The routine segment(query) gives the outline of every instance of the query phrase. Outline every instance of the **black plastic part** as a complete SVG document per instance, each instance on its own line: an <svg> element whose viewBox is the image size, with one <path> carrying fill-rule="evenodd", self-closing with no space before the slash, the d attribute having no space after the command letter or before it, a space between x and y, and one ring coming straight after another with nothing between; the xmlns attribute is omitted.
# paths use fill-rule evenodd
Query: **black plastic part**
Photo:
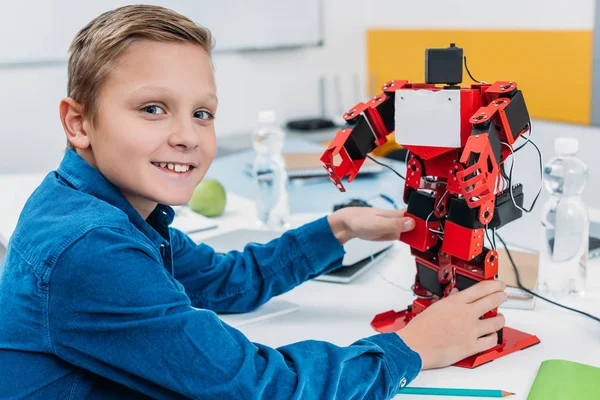
<svg viewBox="0 0 600 400"><path fill-rule="evenodd" d="M442 285L439 281L437 272L418 262L415 265L417 265L418 278L420 286L432 293L441 297L444 293L444 289L446 285ZM460 291L468 288L479 282L479 281L469 278L463 275L457 274L455 278L456 279L456 283L455 287Z"/></svg>
<svg viewBox="0 0 600 400"><path fill-rule="evenodd" d="M336 126L332 120L326 118L318 117L313 118L307 118L303 119L291 120L286 124L287 128L291 130L304 131L312 131L332 128Z"/></svg>
<svg viewBox="0 0 600 400"><path fill-rule="evenodd" d="M358 119L357 123L353 126L352 131L344 146L349 155L352 160L357 160L366 158L367 154L375 149L375 137L369 124L365 117L362 114Z"/></svg>
<svg viewBox="0 0 600 400"><path fill-rule="evenodd" d="M435 205L435 194L416 190L415 190L410 193L410 195L407 208L407 212L412 215L416 217L421 219L426 220L428 216L432 213ZM439 219L432 214L428 221L436 221Z"/></svg>
<svg viewBox="0 0 600 400"><path fill-rule="evenodd" d="M478 229L483 228L484 225L480 222L478 216L479 208L470 208L468 207L465 199L459 199L454 197L449 199L448 204L448 209L446 217L446 220L470 229Z"/></svg>
<svg viewBox="0 0 600 400"><path fill-rule="evenodd" d="M514 140L520 132L526 129L530 122L530 117L525 102L522 92L520 90L516 90L514 95L512 95L509 105L504 109L512 135L512 139Z"/></svg>
<svg viewBox="0 0 600 400"><path fill-rule="evenodd" d="M475 280L459 274L456 274L456 283L455 287L460 291L468 288L472 286L477 283L479 282Z"/></svg>
<svg viewBox="0 0 600 400"><path fill-rule="evenodd" d="M452 42L448 48L437 49L426 49L425 58L425 81L429 84L442 84L454 85L462 83L463 61L463 49L456 47Z"/></svg>
<svg viewBox="0 0 600 400"><path fill-rule="evenodd" d="M411 198L412 193L416 192L417 190L413 188L406 186L408 187L405 187L404 198L404 202L408 205L410 201L410 196Z"/></svg>
<svg viewBox="0 0 600 400"><path fill-rule="evenodd" d="M417 269L418 275L418 280L421 287L435 295L442 297L445 285L443 286L439 281L437 272L418 262L416 262Z"/></svg>
<svg viewBox="0 0 600 400"><path fill-rule="evenodd" d="M383 102L379 104L376 108L381 117L386 128L388 133L392 133L395 129L395 93L386 93L387 97Z"/></svg>
<svg viewBox="0 0 600 400"><path fill-rule="evenodd" d="M484 246L481 253L471 260L472 263L476 265L482 265L482 267L485 263L485 259L490 249Z"/></svg>
<svg viewBox="0 0 600 400"><path fill-rule="evenodd" d="M500 164L501 160L502 145L498 130L495 125L487 121L487 123L483 124L474 125L471 135L488 134L488 138L491 145L493 154L498 166Z"/></svg>
<svg viewBox="0 0 600 400"><path fill-rule="evenodd" d="M489 225L490 228L499 228L517 219L521 218L523 213L522 210L514 206L510 195L509 188L497 194L496 199L493 218ZM523 207L524 200L523 187L521 184L516 184L512 190L515 202L519 207Z"/></svg>
<svg viewBox="0 0 600 400"><path fill-rule="evenodd" d="M392 150L384 155L384 158L390 159L403 162L407 159L406 158L408 151L406 148L399 148L401 149L396 149Z"/></svg>

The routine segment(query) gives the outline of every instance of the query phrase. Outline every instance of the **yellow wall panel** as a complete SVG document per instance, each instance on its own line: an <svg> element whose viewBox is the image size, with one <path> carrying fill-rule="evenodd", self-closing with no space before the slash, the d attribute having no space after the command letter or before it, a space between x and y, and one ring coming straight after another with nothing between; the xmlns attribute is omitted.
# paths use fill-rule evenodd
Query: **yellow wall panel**
<svg viewBox="0 0 600 400"><path fill-rule="evenodd" d="M469 68L474 78L488 82L499 80L509 80L517 82L524 95L530 114L534 118L574 123L589 124L591 112L592 46L592 31L537 31L445 30L392 30L375 29L367 31L367 51L369 95L380 93L381 84L393 79L406 79L412 82L424 82L425 48L445 48L452 42L464 49ZM463 75L463 86L469 86L472 82L464 70Z"/></svg>

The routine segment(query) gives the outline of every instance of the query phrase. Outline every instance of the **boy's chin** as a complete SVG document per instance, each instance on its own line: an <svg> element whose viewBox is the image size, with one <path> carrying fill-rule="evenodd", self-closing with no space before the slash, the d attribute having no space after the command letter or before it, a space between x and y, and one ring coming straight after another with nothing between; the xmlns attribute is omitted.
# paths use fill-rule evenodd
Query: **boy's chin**
<svg viewBox="0 0 600 400"><path fill-rule="evenodd" d="M161 196L161 197L158 201L158 203L167 205L172 206L179 206L187 204L191 198L191 192L189 195L185 194L186 195L179 195Z"/></svg>

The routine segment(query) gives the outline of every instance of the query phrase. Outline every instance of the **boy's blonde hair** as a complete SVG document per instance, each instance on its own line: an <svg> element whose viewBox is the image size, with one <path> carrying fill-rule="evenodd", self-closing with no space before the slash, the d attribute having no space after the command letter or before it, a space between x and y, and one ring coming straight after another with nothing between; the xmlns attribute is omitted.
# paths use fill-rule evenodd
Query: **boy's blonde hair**
<svg viewBox="0 0 600 400"><path fill-rule="evenodd" d="M82 105L84 115L94 123L97 117L99 93L101 87L116 64L121 54L133 43L141 39L163 42L188 42L200 45L210 56L214 42L209 30L198 25L183 15L163 7L147 5L133 5L119 8L104 13L94 19L75 36L69 48L67 95Z"/></svg>

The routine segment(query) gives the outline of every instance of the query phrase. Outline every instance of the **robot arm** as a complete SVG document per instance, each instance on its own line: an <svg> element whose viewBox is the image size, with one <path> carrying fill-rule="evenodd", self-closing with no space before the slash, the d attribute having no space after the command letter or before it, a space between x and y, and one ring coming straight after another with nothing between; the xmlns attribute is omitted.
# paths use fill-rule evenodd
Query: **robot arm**
<svg viewBox="0 0 600 400"><path fill-rule="evenodd" d="M499 81L488 87L483 96L491 99L487 106L479 108L469 121L473 127L471 135L468 139L460 159L461 164L466 165L465 169L456 173L460 194L464 195L469 208L480 207L478 219L482 224L487 225L492 221L494 215L495 201L495 184L500 174L499 167L510 153L513 143L530 128L530 118L527 110L522 92L518 90L516 82L507 82Z"/></svg>
<svg viewBox="0 0 600 400"><path fill-rule="evenodd" d="M383 85L383 93L374 97L366 103L360 103L344 114L344 118L347 123L346 127L337 132L336 137L322 155L321 161L330 178L342 193L346 191L340 179L349 176L348 183L354 179L369 153L388 141L386 136L394 131L394 103L396 90L411 85L406 81L390 81ZM334 158L340 157L342 162L336 165Z"/></svg>

